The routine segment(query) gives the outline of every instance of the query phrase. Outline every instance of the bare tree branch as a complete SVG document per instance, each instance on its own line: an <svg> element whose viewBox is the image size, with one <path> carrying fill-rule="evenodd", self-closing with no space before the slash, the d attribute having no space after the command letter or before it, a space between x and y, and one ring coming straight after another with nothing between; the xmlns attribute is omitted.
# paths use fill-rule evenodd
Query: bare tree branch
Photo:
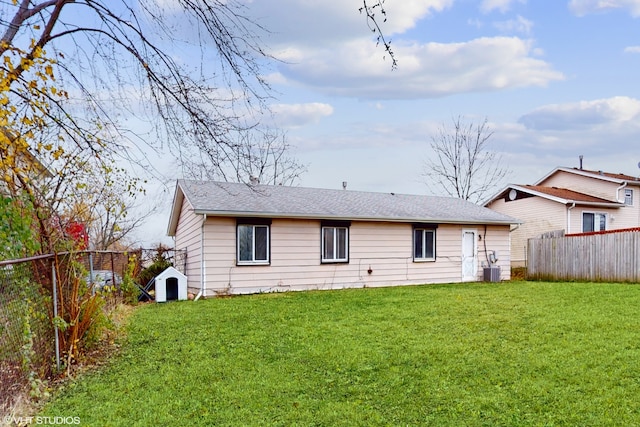
<svg viewBox="0 0 640 427"><path fill-rule="evenodd" d="M154 0L139 0L135 9L128 0L111 1L97 0L47 0L38 2L23 0L13 8L5 4L5 15L13 17L0 40L0 54L5 55L14 47L22 43L27 62L36 58L44 47L52 47L57 53L56 76L67 92L79 97L74 104L82 101L96 117L114 129L119 129L110 113L116 109L127 110L157 130L163 141L148 141L148 145L169 147L178 157L185 144L198 147L208 144L228 144L225 132L215 129L222 122L225 129L243 126L236 123L237 114L233 113L234 103L241 102L251 109L265 109L270 89L261 72L262 61L274 59L262 49L260 36L268 30L244 17L245 4L232 0L179 0L165 7ZM179 63L165 41L176 43L175 30L168 24L177 15L193 24L189 29L200 29L197 42L191 41L191 45L207 55L200 58L200 70L208 70L208 75L196 76L191 69L198 63ZM58 105L52 105L58 126L65 127L68 134L86 132L88 128L77 121L60 119L78 117L77 113L69 114ZM25 71L22 63L11 69L1 68L12 75L16 84L25 84L30 78L20 78ZM126 92L137 81L139 85L138 94L149 116L140 115L139 101ZM111 98L102 98L107 93L111 93ZM117 135L126 140L130 135Z"/></svg>
<svg viewBox="0 0 640 427"><path fill-rule="evenodd" d="M376 34L376 44L378 45L382 44L392 61L392 69L397 69L397 59L391 47L391 41L386 39L380 26L378 18L375 11L379 11L385 23L387 19L384 4L385 0L376 0L372 1L363 0L363 6L358 9L361 14L364 12L367 20L367 24L372 32Z"/></svg>
<svg viewBox="0 0 640 427"><path fill-rule="evenodd" d="M269 185L295 185L301 176L306 170L306 165L301 164L290 155L291 147L286 139L286 135L277 130L254 127L240 131L235 133L235 143L213 147L206 151L200 151L201 155L192 157L189 162L189 178L200 179L208 179L237 182L249 184L256 182Z"/></svg>
<svg viewBox="0 0 640 427"><path fill-rule="evenodd" d="M426 161L423 175L427 180L427 185L431 187L435 184L448 195L477 203L487 196L490 191L498 187L510 171L502 165L502 159L501 155L490 150L490 141L495 133L489 128L487 118L481 123L465 122L460 116L452 119L452 125L449 129L443 124L431 138L430 147L435 155Z"/></svg>

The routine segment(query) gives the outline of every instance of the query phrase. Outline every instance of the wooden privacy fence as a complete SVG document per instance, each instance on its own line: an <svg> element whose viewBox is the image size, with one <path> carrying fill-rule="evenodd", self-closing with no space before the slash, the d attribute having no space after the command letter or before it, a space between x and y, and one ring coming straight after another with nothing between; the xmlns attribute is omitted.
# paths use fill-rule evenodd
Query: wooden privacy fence
<svg viewBox="0 0 640 427"><path fill-rule="evenodd" d="M598 233L548 238L534 238L528 240L527 255L527 278L534 280L552 280L608 282L640 282L640 231Z"/></svg>

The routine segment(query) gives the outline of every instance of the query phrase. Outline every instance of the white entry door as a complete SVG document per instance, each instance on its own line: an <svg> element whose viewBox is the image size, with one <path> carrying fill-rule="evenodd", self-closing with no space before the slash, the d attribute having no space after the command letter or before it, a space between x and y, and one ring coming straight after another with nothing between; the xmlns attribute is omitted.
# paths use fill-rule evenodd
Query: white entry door
<svg viewBox="0 0 640 427"><path fill-rule="evenodd" d="M473 229L462 229L462 281L476 281L477 279L478 262L477 257L477 230Z"/></svg>

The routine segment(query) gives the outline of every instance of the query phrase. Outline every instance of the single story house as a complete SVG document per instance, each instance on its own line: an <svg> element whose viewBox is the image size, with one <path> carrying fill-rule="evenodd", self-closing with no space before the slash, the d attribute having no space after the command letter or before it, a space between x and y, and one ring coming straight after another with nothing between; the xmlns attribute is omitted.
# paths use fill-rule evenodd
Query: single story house
<svg viewBox="0 0 640 427"><path fill-rule="evenodd" d="M167 233L175 238L175 248L187 250L186 272L189 292L204 297L219 295L295 290L328 289L474 281L483 280L483 265L502 267L499 279L510 280L510 227L518 220L463 200L452 198L353 191L186 180L178 180Z"/></svg>
<svg viewBox="0 0 640 427"><path fill-rule="evenodd" d="M640 227L640 205L638 201L638 192L640 188L640 179L624 174L565 167L557 167L532 185L508 185L487 201L483 205L497 212L522 219L523 224L512 232L511 256L512 266L526 266L527 239L554 234L558 235L617 230Z"/></svg>

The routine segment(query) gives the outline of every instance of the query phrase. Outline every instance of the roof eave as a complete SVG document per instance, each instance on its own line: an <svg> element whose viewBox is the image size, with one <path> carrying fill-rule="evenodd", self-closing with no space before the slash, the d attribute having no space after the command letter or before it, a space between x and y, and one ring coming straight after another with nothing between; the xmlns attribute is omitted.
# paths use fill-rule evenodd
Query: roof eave
<svg viewBox="0 0 640 427"><path fill-rule="evenodd" d="M524 186L516 185L512 185L507 188L512 188L518 191L529 194L533 196L541 197L549 200L565 204L568 200L568 199L556 196L551 195L547 193L541 192Z"/></svg>
<svg viewBox="0 0 640 427"><path fill-rule="evenodd" d="M172 208L167 231L167 235L171 237L175 237L176 231L181 209L184 202L185 196L179 182L177 182L172 205Z"/></svg>
<svg viewBox="0 0 640 427"><path fill-rule="evenodd" d="M626 206L622 203L612 202L597 202L581 201L554 196L549 194L534 190L523 186L515 185L509 185L503 190L493 198L496 199L507 190L510 188L535 196L544 198L553 201L564 204L575 204L583 206L606 207L612 207L616 208Z"/></svg>
<svg viewBox="0 0 640 427"><path fill-rule="evenodd" d="M514 221L506 220L472 219L455 219L433 218L409 218L387 217L351 216L328 215L322 214L291 214L268 212L227 211L196 209L194 213L200 215L206 215L209 217L240 217L245 218L249 217L262 218L295 219L317 220L321 219L334 220L346 220L359 221L382 222L415 223L421 222L428 223L469 224L504 225L519 224L523 222L514 218Z"/></svg>
<svg viewBox="0 0 640 427"><path fill-rule="evenodd" d="M585 206L599 207L616 208L620 208L625 206L626 205L622 203L608 202L592 202L582 201L566 200L568 201L564 204L571 204L575 203L576 205Z"/></svg>
<svg viewBox="0 0 640 427"><path fill-rule="evenodd" d="M562 171L573 174L601 180L615 183L620 184L626 182L630 183L634 181L629 181L624 179L611 177L592 173L593 172L578 169L563 167L557 167L549 173L535 183L534 185L539 185L551 176L557 172Z"/></svg>

